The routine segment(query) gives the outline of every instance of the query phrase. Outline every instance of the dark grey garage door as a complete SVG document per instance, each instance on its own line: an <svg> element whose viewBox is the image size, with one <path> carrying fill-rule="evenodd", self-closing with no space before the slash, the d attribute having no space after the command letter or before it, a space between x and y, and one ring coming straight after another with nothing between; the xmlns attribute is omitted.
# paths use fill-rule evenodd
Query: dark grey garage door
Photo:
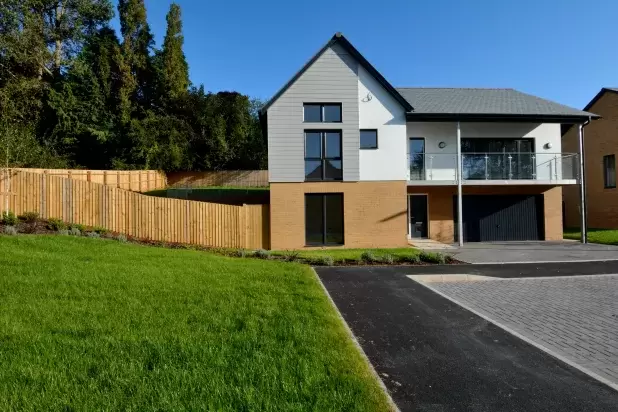
<svg viewBox="0 0 618 412"><path fill-rule="evenodd" d="M510 241L543 240L544 236L543 219L543 195L463 195L463 217L464 241L470 242L487 241ZM457 198L455 195L454 202L455 242L458 238L457 221L458 217Z"/></svg>

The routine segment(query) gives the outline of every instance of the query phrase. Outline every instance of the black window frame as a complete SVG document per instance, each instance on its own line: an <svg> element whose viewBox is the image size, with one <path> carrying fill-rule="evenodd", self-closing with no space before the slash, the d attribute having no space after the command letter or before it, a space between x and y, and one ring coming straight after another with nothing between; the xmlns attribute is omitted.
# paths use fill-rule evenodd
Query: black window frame
<svg viewBox="0 0 618 412"><path fill-rule="evenodd" d="M603 156L603 166L604 188L607 189L616 189L616 165L615 154L610 154L612 155L607 155ZM610 185L609 178L611 173L613 173L613 185ZM610 158L612 161L613 170L610 174L610 168L609 170L610 162L609 164Z"/></svg>
<svg viewBox="0 0 618 412"><path fill-rule="evenodd" d="M303 123L327 123L338 124L343 122L343 118L342 103L327 103L312 102L308 103L303 103ZM340 121L325 121L324 110L325 106L335 106L339 107L340 115ZM309 121L305 120L305 106L320 106L320 121Z"/></svg>
<svg viewBox="0 0 618 412"><path fill-rule="evenodd" d="M328 246L343 246L345 243L345 236L344 201L344 193L336 192L330 193L305 193L305 246L311 247ZM327 230L326 198L330 196L337 196L341 198L341 239L342 239L341 243L331 242L326 242ZM308 242L307 239L307 197L321 197L322 213L322 242Z"/></svg>
<svg viewBox="0 0 618 412"><path fill-rule="evenodd" d="M343 134L341 129L308 129L304 131L304 152L305 174L305 181L343 181L343 151L342 142ZM319 158L315 157L307 157L307 133L320 133L320 146L321 155ZM339 133L339 150L340 156L336 157L326 157L325 150L326 152L326 133ZM341 177L337 178L326 178L326 165L328 160L341 161ZM322 171L321 178L307 178L306 167L307 161L320 161Z"/></svg>
<svg viewBox="0 0 618 412"><path fill-rule="evenodd" d="M367 132L375 132L375 146L369 147L363 147L360 143L360 136L359 139L359 146L361 150L377 150L379 145L378 140L379 139L378 134L378 129L360 129L360 133Z"/></svg>

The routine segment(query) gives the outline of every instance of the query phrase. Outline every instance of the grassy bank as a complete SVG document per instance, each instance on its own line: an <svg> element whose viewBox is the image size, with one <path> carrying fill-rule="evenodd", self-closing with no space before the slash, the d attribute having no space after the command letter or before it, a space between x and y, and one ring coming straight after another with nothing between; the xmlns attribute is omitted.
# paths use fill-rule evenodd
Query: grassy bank
<svg viewBox="0 0 618 412"><path fill-rule="evenodd" d="M386 398L353 345L310 269L297 264L248 259L234 259L196 251L155 248L106 240L59 236L0 236L0 410L305 410L334 410L387 411Z"/></svg>

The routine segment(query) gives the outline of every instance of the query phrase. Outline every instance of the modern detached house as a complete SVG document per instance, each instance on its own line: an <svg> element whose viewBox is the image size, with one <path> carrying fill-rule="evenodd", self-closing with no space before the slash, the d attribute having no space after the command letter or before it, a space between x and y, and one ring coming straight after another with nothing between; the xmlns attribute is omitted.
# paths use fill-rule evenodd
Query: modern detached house
<svg viewBox="0 0 618 412"><path fill-rule="evenodd" d="M561 152L561 124L582 124L595 115L510 89L394 88L339 32L262 108L261 117L267 134L271 207L271 248L276 249L295 249L308 247L339 245L346 247L394 247L407 245L410 238L428 238L447 243L463 241L562 240L562 186L577 185L580 165L578 154Z"/></svg>

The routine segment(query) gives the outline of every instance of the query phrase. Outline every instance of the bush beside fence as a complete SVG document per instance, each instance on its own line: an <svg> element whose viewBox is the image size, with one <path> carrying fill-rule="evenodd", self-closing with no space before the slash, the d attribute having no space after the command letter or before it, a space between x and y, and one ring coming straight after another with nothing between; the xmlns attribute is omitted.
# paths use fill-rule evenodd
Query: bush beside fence
<svg viewBox="0 0 618 412"><path fill-rule="evenodd" d="M212 247L266 249L270 248L269 229L269 205L229 205L149 196L90 181L71 179L48 173L34 173L17 169L9 170L0 170L0 210L10 210L17 214L37 211L42 219L58 218L68 223L76 223L91 226L99 226L112 231L143 239L168 242L186 243Z"/></svg>
<svg viewBox="0 0 618 412"><path fill-rule="evenodd" d="M34 169L16 168L11 170L16 170L30 173L45 174L52 176L64 177L69 179L85 181L106 185L137 192L146 192L152 190L162 189L167 187L167 180L166 175L162 172L154 170L90 170L68 169Z"/></svg>
<svg viewBox="0 0 618 412"><path fill-rule="evenodd" d="M194 172L173 172L167 173L168 185L175 188L189 188L215 186L228 187L232 186L239 187L269 187L268 170L263 170L241 171L237 170L235 171L216 171Z"/></svg>

